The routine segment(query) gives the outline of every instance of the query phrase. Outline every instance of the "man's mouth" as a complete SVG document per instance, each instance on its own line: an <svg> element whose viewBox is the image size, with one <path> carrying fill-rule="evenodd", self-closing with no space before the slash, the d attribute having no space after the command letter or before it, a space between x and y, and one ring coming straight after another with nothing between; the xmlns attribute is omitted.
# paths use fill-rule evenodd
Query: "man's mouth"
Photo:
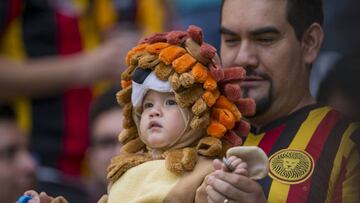
<svg viewBox="0 0 360 203"><path fill-rule="evenodd" d="M149 129L156 128L162 128L162 125L155 121L151 121L149 124Z"/></svg>
<svg viewBox="0 0 360 203"><path fill-rule="evenodd" d="M246 82L251 82L262 81L266 80L262 77L252 76L247 76L249 77L245 77L243 81Z"/></svg>

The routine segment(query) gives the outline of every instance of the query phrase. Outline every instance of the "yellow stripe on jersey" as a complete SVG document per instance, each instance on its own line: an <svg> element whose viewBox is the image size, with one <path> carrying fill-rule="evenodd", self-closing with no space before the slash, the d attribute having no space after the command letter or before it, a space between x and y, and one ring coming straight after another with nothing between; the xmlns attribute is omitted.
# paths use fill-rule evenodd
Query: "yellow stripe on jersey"
<svg viewBox="0 0 360 203"><path fill-rule="evenodd" d="M258 146L263 137L264 137L265 133L260 134L255 136L255 135L251 133L250 132L248 136L247 136L245 141L243 145L246 146Z"/></svg>
<svg viewBox="0 0 360 203"><path fill-rule="evenodd" d="M329 189L327 195L326 203L331 202L334 192L335 186L339 177L341 168L341 163L344 158L348 159L348 163L346 167L347 171L346 177L351 176L351 173L356 173L359 175L358 169L359 165L359 161L358 152L354 151L355 147L355 143L351 141L350 137L354 131L359 126L355 124L351 124L345 131L341 141L340 146L337 152L334 160L334 164L331 173L329 183ZM346 183L343 184L342 202L357 202L359 199L359 193L358 195L359 188L350 188L346 187L347 183L353 187L359 181L359 176L356 176L357 180L352 179L348 179ZM355 184L351 183L351 181L356 181ZM355 192L352 192L346 190L351 190ZM353 193L353 195L348 195ZM345 198L345 194L347 195Z"/></svg>
<svg viewBox="0 0 360 203"><path fill-rule="evenodd" d="M94 13L97 24L102 32L107 31L115 26L118 18L116 8L115 8L113 0L95 0L94 3Z"/></svg>
<svg viewBox="0 0 360 203"><path fill-rule="evenodd" d="M302 124L293 140L289 146L290 149L294 149L305 150L316 129L327 114L331 109L328 107L323 107L314 110L310 112L308 118Z"/></svg>
<svg viewBox="0 0 360 203"><path fill-rule="evenodd" d="M311 111L306 119L302 124L297 132L297 133L288 148L291 149L305 150L310 140L319 124L330 110L330 107L324 107ZM290 186L291 185L278 182L278 181L274 180L271 185L268 197L268 202L273 203L286 202Z"/></svg>
<svg viewBox="0 0 360 203"><path fill-rule="evenodd" d="M22 27L21 20L18 18L11 22L7 30L4 34L3 38L0 44L0 52L2 56L5 56L17 61L21 62L26 56L25 52L25 48L22 39ZM28 99L19 98L14 101L14 107L16 115L17 120L20 128L27 134L31 133L31 129L32 123L30 118L31 112L30 103Z"/></svg>
<svg viewBox="0 0 360 203"><path fill-rule="evenodd" d="M144 30L144 35L147 35L156 32L160 32L164 30L164 15L165 17L163 3L162 4L160 0L139 0L138 3L139 3L138 14L138 18L139 22L138 22Z"/></svg>
<svg viewBox="0 0 360 203"><path fill-rule="evenodd" d="M7 56L12 59L18 60L20 61L26 57L26 55L24 51L24 45L22 40L22 35L21 22L19 18L17 18L10 24L8 29L6 33L5 32L2 40L0 44L0 51L1 55L6 56Z"/></svg>
<svg viewBox="0 0 360 203"><path fill-rule="evenodd" d="M19 125L19 127L26 133L24 134L30 135L32 128L31 129L32 124L30 116L31 114L31 105L29 100L25 99L16 99L14 103L14 105L17 121Z"/></svg>
<svg viewBox="0 0 360 203"><path fill-rule="evenodd" d="M357 150L353 150L348 160L348 164L346 166L347 173L346 174L347 179L345 183L344 181L343 187L342 198L342 202L359 202L360 198L360 193L359 195L360 187L359 183L360 181L360 166L359 159L360 161L359 153Z"/></svg>

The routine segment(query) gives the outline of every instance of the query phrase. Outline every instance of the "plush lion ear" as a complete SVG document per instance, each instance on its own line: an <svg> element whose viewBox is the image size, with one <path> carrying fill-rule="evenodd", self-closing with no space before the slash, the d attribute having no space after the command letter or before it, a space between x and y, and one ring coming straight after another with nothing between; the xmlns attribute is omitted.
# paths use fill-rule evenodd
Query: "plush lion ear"
<svg viewBox="0 0 360 203"><path fill-rule="evenodd" d="M197 149L198 153L204 156L210 157L214 157L219 156L222 152L222 143L218 138L212 137L203 137L199 142L197 146Z"/></svg>
<svg viewBox="0 0 360 203"><path fill-rule="evenodd" d="M187 171L191 171L195 167L197 160L197 154L195 149L193 148L183 148L185 149L180 149L169 151L166 154L165 161L165 165L168 170L176 174L182 174Z"/></svg>

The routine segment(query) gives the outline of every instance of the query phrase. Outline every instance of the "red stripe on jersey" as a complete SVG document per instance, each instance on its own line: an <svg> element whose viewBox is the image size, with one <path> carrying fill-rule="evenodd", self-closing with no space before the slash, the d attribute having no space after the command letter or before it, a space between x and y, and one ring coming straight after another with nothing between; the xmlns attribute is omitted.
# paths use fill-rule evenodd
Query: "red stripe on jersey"
<svg viewBox="0 0 360 203"><path fill-rule="evenodd" d="M22 0L10 0L12 1L8 1L10 2L9 9L9 14L7 22L11 22L14 19L19 16L22 10L21 7L22 9Z"/></svg>
<svg viewBox="0 0 360 203"><path fill-rule="evenodd" d="M66 55L76 53L82 51L82 42L79 27L79 23L77 18L73 16L68 16L60 12L56 12L57 28L58 44L58 48L59 54L64 55Z"/></svg>
<svg viewBox="0 0 360 203"><path fill-rule="evenodd" d="M64 153L59 164L60 169L66 173L72 175L79 175L80 173L81 165L88 142L89 132L88 127L88 115L90 103L92 97L90 88L79 88L77 89L73 89L66 91L63 98L65 115L64 126ZM82 51L82 43L78 19L73 16L68 16L58 11L56 14L58 33L58 50L60 55L68 55Z"/></svg>
<svg viewBox="0 0 360 203"><path fill-rule="evenodd" d="M2 14L4 18L5 19L0 19L5 21L1 22L0 23L4 23L2 28L0 25L0 37L4 34L3 31L6 30L7 30L7 28L12 21L21 15L22 9L22 4L23 6L22 0L13 0L5 2L2 4L6 4L4 9L5 14Z"/></svg>
<svg viewBox="0 0 360 203"><path fill-rule="evenodd" d="M258 146L259 146L268 156L271 151L273 146L278 139L281 134L283 131L285 127L285 125L282 125L278 127L267 132L266 133L260 142Z"/></svg>
<svg viewBox="0 0 360 203"><path fill-rule="evenodd" d="M89 88L82 88L80 89L72 89L67 91L64 95L65 122L64 155L61 160L60 165L61 170L68 174L73 175L79 175L81 172L81 166L85 151L88 145L89 135L89 130L88 126L90 102L92 98L92 94Z"/></svg>
<svg viewBox="0 0 360 203"><path fill-rule="evenodd" d="M331 110L333 111L328 112L324 119L321 122L315 131L305 150L313 157L315 167L323 148L324 149L327 149L323 146L331 132L331 131L338 121L341 116L337 111ZM309 192L311 183L311 177L305 181L305 182L291 186L289 191L288 196L287 202L292 203L303 202Z"/></svg>

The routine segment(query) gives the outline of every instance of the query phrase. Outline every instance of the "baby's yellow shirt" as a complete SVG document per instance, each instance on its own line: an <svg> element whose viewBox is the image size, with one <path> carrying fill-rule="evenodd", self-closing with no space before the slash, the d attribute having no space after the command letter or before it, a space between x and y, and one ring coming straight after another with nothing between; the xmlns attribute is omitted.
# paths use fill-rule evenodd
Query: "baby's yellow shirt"
<svg viewBox="0 0 360 203"><path fill-rule="evenodd" d="M155 160L146 162L130 169L117 180L108 191L108 203L150 203L163 202L163 201L167 195L180 179L182 177L173 173L166 169L164 160Z"/></svg>

